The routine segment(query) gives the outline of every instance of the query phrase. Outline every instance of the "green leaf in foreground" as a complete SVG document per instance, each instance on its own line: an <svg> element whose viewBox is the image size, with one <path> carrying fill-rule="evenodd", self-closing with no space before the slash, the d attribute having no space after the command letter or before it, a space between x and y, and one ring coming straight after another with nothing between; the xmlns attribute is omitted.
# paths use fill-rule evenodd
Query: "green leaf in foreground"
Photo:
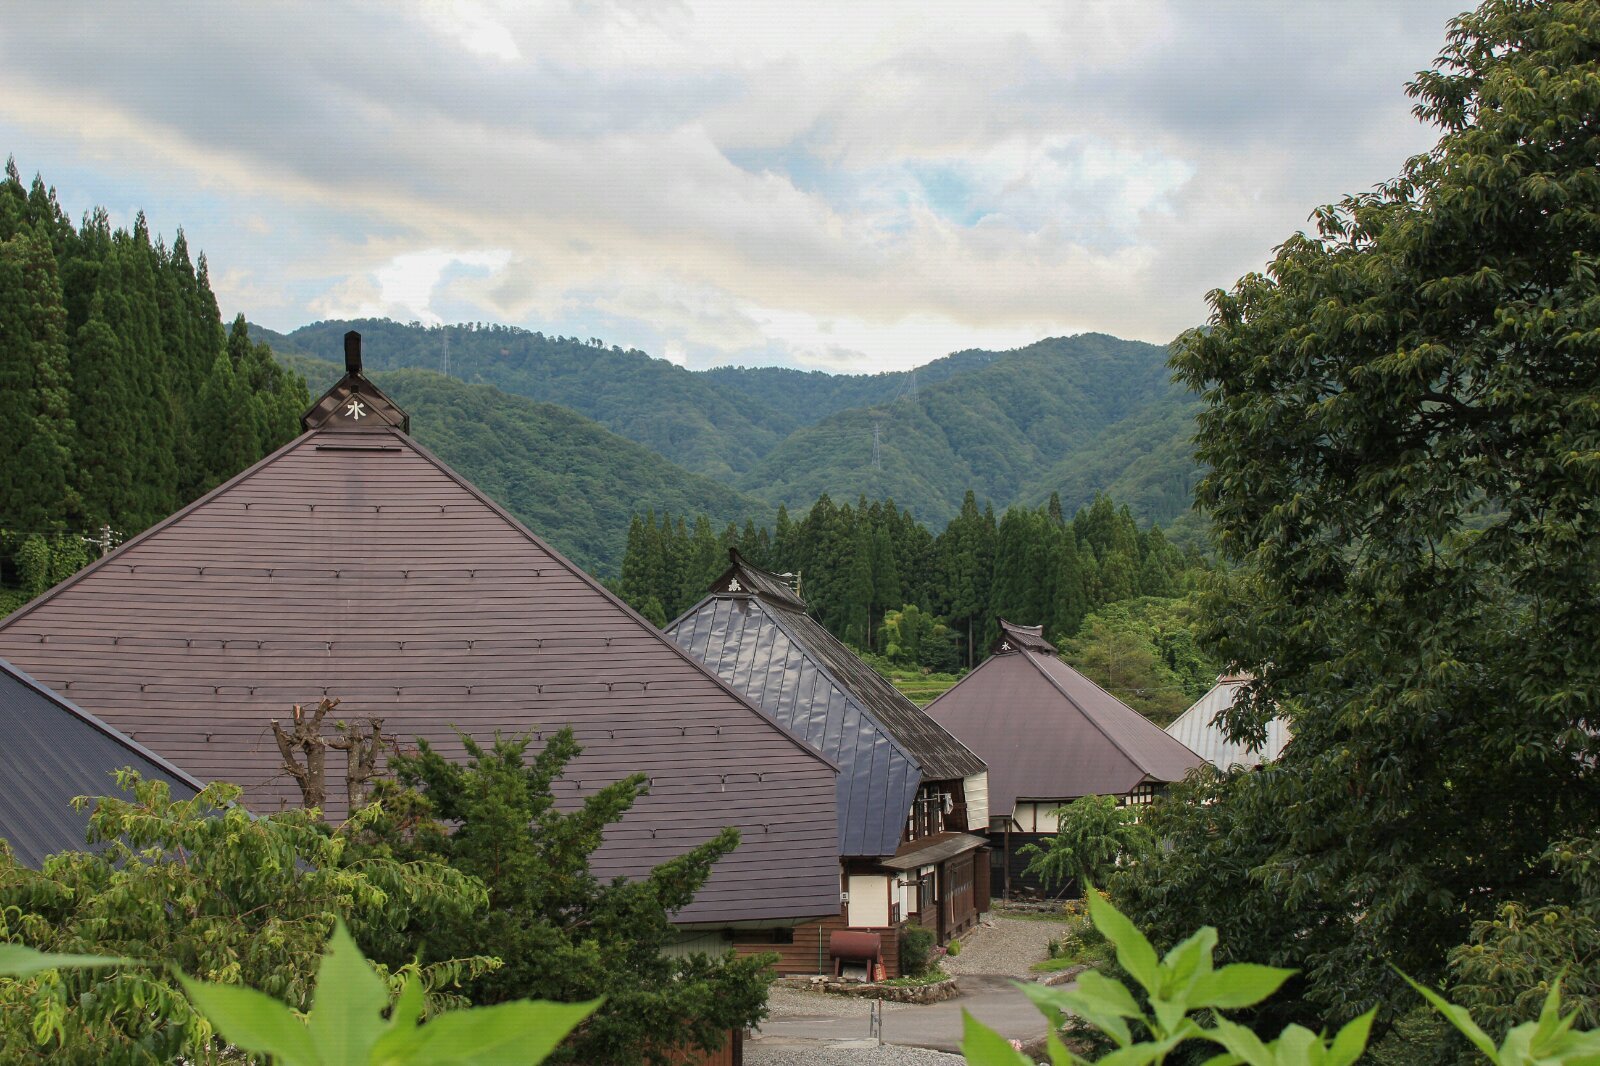
<svg viewBox="0 0 1600 1066"><path fill-rule="evenodd" d="M108 956L47 953L20 945L10 944L0 944L0 977L27 978L44 971L62 968L94 968L128 964L136 960Z"/></svg>
<svg viewBox="0 0 1600 1066"><path fill-rule="evenodd" d="M1010 1042L992 1029L978 1021L967 1011L963 1009L963 1024L964 1028L962 1050L969 1066L1033 1066L1032 1062L1012 1046Z"/></svg>
<svg viewBox="0 0 1600 1066"><path fill-rule="evenodd" d="M243 986L202 982L180 975L180 979L192 1002L226 1041L242 1050L272 1056L276 1066L335 1066L366 1061L342 1056L325 1058L320 1055L306 1026L288 1006L268 995Z"/></svg>
<svg viewBox="0 0 1600 1066"><path fill-rule="evenodd" d="M523 1001L448 1013L438 1017L415 1031L411 1046L401 1055L389 1061L415 1066L531 1066L540 1062L573 1030L600 1005L599 999L585 1003L575 1004Z"/></svg>

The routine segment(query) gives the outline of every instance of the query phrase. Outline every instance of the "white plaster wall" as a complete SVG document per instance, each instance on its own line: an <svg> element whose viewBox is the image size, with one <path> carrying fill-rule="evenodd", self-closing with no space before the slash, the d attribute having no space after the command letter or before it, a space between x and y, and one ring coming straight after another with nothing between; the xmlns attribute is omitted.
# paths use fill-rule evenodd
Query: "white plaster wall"
<svg viewBox="0 0 1600 1066"><path fill-rule="evenodd" d="M1020 832L1056 833L1059 829L1059 820L1055 813L1063 801L1053 800L1018 800L1015 805L1014 816Z"/></svg>
<svg viewBox="0 0 1600 1066"><path fill-rule="evenodd" d="M847 918L849 925L853 928L885 927L889 925L890 878L886 876L852 874L849 878L849 900Z"/></svg>
<svg viewBox="0 0 1600 1066"><path fill-rule="evenodd" d="M989 818L989 803L988 772L985 770L966 777L962 783L967 806L969 831L981 833L987 829Z"/></svg>

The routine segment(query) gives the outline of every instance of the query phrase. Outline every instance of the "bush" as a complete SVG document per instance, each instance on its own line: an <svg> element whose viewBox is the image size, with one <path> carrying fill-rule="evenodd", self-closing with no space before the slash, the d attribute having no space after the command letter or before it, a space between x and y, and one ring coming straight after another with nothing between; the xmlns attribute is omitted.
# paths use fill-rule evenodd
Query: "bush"
<svg viewBox="0 0 1600 1066"><path fill-rule="evenodd" d="M902 931L899 943L901 973L906 976L920 976L928 972L932 957L935 936L932 932L917 926L911 926Z"/></svg>
<svg viewBox="0 0 1600 1066"><path fill-rule="evenodd" d="M947 952L951 957L955 957L959 955L962 949L959 939L952 939L947 948Z"/></svg>

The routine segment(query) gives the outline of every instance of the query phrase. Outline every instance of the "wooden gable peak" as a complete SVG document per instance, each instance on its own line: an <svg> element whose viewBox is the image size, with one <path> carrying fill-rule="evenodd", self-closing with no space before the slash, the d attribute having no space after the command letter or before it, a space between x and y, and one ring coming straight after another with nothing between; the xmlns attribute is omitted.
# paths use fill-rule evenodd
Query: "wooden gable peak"
<svg viewBox="0 0 1600 1066"><path fill-rule="evenodd" d="M362 430L390 428L409 434L409 415L363 374L360 333L350 330L344 335L346 374L321 396L301 418L302 430L337 429Z"/></svg>

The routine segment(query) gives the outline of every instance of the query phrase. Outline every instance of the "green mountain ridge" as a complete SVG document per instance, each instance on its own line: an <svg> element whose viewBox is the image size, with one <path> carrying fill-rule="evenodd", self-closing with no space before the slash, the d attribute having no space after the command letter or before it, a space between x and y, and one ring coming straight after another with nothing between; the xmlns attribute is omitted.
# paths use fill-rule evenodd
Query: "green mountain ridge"
<svg viewBox="0 0 1600 1066"><path fill-rule="evenodd" d="M691 473L709 477L770 507L808 506L823 492L840 499L891 498L937 529L955 514L968 488L997 506L1041 504L1057 491L1069 511L1089 502L1096 491L1111 491L1143 521L1169 523L1187 514L1197 472L1189 444L1195 400L1172 382L1165 347L1095 334L1051 338L1008 352L962 350L906 372L848 375L770 367L724 367L695 372L640 352L502 326L429 327L376 320L318 322L283 335L257 329L276 349L337 360L347 328L364 333L369 366L376 372L405 367L441 370L448 340L451 377L570 409ZM872 460L875 427L879 462Z"/></svg>
<svg viewBox="0 0 1600 1066"><path fill-rule="evenodd" d="M1087 333L1071 338L1051 338L1000 356L883 407L844 409L794 433L735 483L775 504L804 505L823 492L845 499L891 497L937 528L956 514L969 487L999 506L1042 503L1056 491L1069 512L1115 482L1126 481L1134 511L1148 520L1168 521L1188 509L1194 467L1187 450L1189 397L1171 381L1163 347ZM875 423L880 465L871 462ZM1161 470L1135 469L1160 460Z"/></svg>
<svg viewBox="0 0 1600 1066"><path fill-rule="evenodd" d="M703 512L719 524L769 516L772 509L760 501L674 465L647 448L618 436L568 408L509 394L485 385L466 384L430 370L374 371L372 379L411 415L413 435L553 546L593 574L615 577L624 552L631 515L651 509L690 518ZM279 351L279 362L306 377L314 394L326 389L343 373L341 365L295 353Z"/></svg>

